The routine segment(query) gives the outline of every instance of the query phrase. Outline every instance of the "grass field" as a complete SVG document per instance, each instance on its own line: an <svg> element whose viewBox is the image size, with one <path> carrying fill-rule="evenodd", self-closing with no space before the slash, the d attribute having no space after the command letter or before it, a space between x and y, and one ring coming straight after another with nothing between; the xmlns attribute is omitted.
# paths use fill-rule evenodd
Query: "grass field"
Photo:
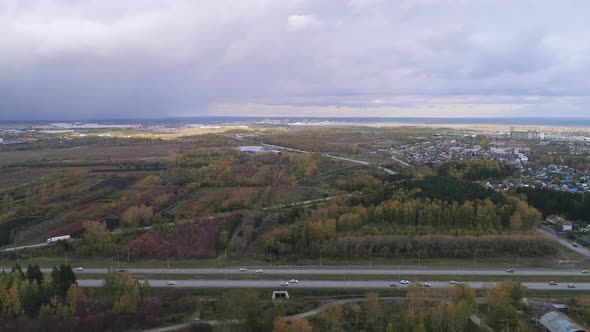
<svg viewBox="0 0 590 332"><path fill-rule="evenodd" d="M113 146L91 145L60 149L24 150L26 151L4 151L0 160L0 165L15 163L46 161L70 161L74 160L83 161L106 160L130 160L152 158L167 158L170 153L180 151L184 144L175 142L165 142L167 143L142 144L122 146Z"/></svg>
<svg viewBox="0 0 590 332"><path fill-rule="evenodd" d="M518 261L515 257L507 256L491 258L478 258L477 262L473 259L447 258L428 259L404 258L386 259L382 258L364 259L349 259L345 260L335 259L312 259L292 261L281 259L277 260L273 258L272 265L268 260L244 257L230 258L226 261L222 255L215 259L197 259L149 260L127 261L126 253L121 252L119 262L117 259L77 257L68 254L68 262L71 266L96 267L104 268L108 267L137 268L189 268L233 267L248 266L254 267L277 266L388 266L394 268L400 266L435 267L472 268L543 268L551 267L558 268L573 268L586 269L590 268L590 261L581 260L574 264L557 264L553 257L536 258L522 257ZM65 263L65 256L53 257L37 256L33 253L30 257L32 264L38 264L42 267L49 267ZM10 266L16 263L8 254L4 254L4 266ZM25 254L21 258L20 265L27 265L29 261L29 255Z"/></svg>
<svg viewBox="0 0 590 332"><path fill-rule="evenodd" d="M364 297L372 291L355 289L289 289L290 301L310 301L317 300L322 301L351 298L356 297ZM528 290L526 296L528 298L565 299L581 295L579 291L561 290ZM229 291L226 289L191 289L191 294L195 296L212 297L219 297ZM384 289L377 291L380 297L406 297L406 290L402 289ZM186 292L182 290L167 288L154 288L151 293L158 294L165 294L177 292ZM258 289L261 293L266 294L270 297L275 288ZM476 296L481 297L485 297L485 290L476 290Z"/></svg>

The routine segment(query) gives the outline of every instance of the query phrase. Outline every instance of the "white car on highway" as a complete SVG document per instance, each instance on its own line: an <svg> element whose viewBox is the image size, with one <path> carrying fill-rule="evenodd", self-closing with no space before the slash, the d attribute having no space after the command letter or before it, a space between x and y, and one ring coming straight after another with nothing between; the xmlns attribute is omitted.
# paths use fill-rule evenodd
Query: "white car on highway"
<svg viewBox="0 0 590 332"><path fill-rule="evenodd" d="M169 286L174 286L177 284L173 281L168 281L167 284Z"/></svg>
<svg viewBox="0 0 590 332"><path fill-rule="evenodd" d="M75 270L76 272L80 272L84 270L82 267L76 267Z"/></svg>
<svg viewBox="0 0 590 332"><path fill-rule="evenodd" d="M454 285L458 285L460 283L458 281L452 280L451 279L450 284Z"/></svg>
<svg viewBox="0 0 590 332"><path fill-rule="evenodd" d="M285 286L289 286L289 282L287 281L281 281L280 286L287 287Z"/></svg>
<svg viewBox="0 0 590 332"><path fill-rule="evenodd" d="M297 283L300 282L296 279L291 279L290 278L289 283Z"/></svg>
<svg viewBox="0 0 590 332"><path fill-rule="evenodd" d="M254 272L259 273L263 273L263 270L262 269L258 269Z"/></svg>
<svg viewBox="0 0 590 332"><path fill-rule="evenodd" d="M402 280L401 279L400 284L406 285L408 285L411 283L407 280Z"/></svg>
<svg viewBox="0 0 590 332"><path fill-rule="evenodd" d="M239 271L241 272L245 272L248 270L245 268L240 268Z"/></svg>

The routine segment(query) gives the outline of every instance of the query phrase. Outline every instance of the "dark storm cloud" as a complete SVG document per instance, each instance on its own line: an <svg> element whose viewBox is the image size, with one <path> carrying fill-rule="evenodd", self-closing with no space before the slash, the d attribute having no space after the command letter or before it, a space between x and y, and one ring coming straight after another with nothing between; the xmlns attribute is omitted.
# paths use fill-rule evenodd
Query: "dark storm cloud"
<svg viewBox="0 0 590 332"><path fill-rule="evenodd" d="M79 1L63 0L5 0L0 6L0 119L71 119L127 117L159 117L179 115L295 115L300 114L362 116L476 116L537 115L590 116L590 31L585 16L590 10L590 3L581 1L409 0L404 1L352 0L346 2L335 0L162 1L130 0Z"/></svg>

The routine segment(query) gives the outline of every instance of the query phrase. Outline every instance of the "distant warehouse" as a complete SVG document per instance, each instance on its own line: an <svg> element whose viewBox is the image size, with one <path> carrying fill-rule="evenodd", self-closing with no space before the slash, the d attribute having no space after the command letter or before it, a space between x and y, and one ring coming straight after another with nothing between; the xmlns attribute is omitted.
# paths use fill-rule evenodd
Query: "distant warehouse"
<svg viewBox="0 0 590 332"><path fill-rule="evenodd" d="M588 330L574 321L566 315L560 312L555 311L551 311L541 317L539 321L545 328L547 331L554 332L588 332Z"/></svg>

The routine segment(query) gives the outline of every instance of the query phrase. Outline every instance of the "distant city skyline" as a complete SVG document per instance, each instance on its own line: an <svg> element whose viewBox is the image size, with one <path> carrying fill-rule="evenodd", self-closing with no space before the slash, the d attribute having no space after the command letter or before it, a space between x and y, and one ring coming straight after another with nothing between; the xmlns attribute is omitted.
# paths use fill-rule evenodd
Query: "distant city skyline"
<svg viewBox="0 0 590 332"><path fill-rule="evenodd" d="M570 0L555 1L365 0L248 0L236 2L227 0L173 1L111 0L91 2L74 2L66 0L4 0L0 7L0 120L67 120L180 117L184 116L415 117L438 118L501 117L590 117L590 30L586 22L590 2Z"/></svg>

